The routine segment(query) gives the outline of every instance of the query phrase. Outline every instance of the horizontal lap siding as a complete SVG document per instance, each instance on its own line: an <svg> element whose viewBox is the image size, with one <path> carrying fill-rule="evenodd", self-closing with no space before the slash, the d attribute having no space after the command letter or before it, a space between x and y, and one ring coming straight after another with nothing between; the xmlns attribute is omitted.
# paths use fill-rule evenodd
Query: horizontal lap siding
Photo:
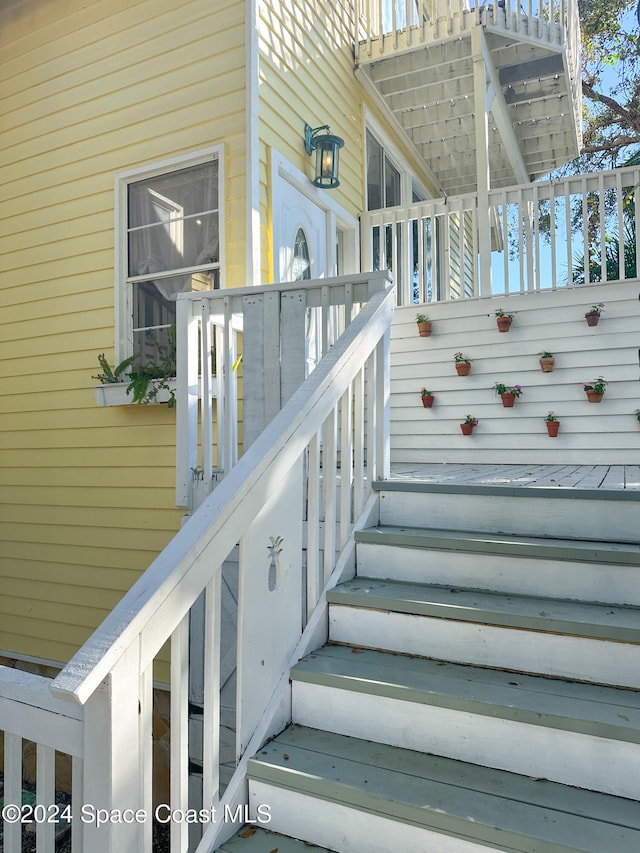
<svg viewBox="0 0 640 853"><path fill-rule="evenodd" d="M633 414L640 405L640 387L638 383L638 348L640 344L639 281L618 284L595 285L492 299L473 299L396 309L392 333L391 376L391 457L394 462L589 464L638 464L640 460L640 428ZM492 386L497 382L523 386L523 393L512 409L504 409ZM588 403L582 385L601 375L609 382L602 403ZM434 325L431 337L418 338L415 318L417 309L426 310ZM515 314L510 333L498 333L493 312L498 307ZM605 302L605 310L597 328L588 327L583 315L592 303ZM472 360L471 374L465 378L457 376L452 355L459 350ZM543 418L552 410L561 421L559 437L549 439ZM555 371L542 374L538 354L544 349L555 353ZM480 420L471 437L463 437L459 425L468 413ZM420 399L420 390L424 385L436 395L432 409L424 409Z"/></svg>
<svg viewBox="0 0 640 853"><path fill-rule="evenodd" d="M353 75L351 14L348 1L339 0L329 8L311 0L269 0L260 4L259 19L260 204L261 210L262 279L273 282L275 266L272 241L270 151L274 148L293 165L311 178L316 155L309 157L304 150L304 124L315 126L330 124L331 132L345 139L345 145L340 154L340 188L331 191L332 197L356 216L362 207L362 182L359 152L361 148L361 93Z"/></svg>
<svg viewBox="0 0 640 853"><path fill-rule="evenodd" d="M4 3L0 12L0 480L0 650L66 661L179 528L180 513L175 507L175 414L163 406L95 407L92 386L100 351L112 360L114 341L114 174L220 143L225 145L226 284L244 284L245 252L244 2L197 0L176 5L165 0L51 3L44 0Z"/></svg>

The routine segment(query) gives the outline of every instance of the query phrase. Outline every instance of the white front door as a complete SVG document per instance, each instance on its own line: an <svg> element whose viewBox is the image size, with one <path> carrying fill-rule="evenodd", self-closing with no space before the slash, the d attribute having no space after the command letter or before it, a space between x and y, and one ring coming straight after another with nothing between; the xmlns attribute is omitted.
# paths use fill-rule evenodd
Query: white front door
<svg viewBox="0 0 640 853"><path fill-rule="evenodd" d="M279 229L274 229L278 237L276 275L279 282L297 281L324 278L335 273L335 251L331 253L331 247L336 245L335 218L286 180L279 178L278 204L274 206L274 216L278 218ZM321 356L321 340L320 309L311 309L308 313L306 336L306 350L307 374L313 370Z"/></svg>
<svg viewBox="0 0 640 853"><path fill-rule="evenodd" d="M280 177L278 181L279 186L273 190L277 200L274 206L274 217L278 218L277 226L274 230L277 239L276 250L276 280L280 282L322 278L333 274L332 261L328 249L327 236L333 217L305 195L288 181ZM335 233L330 236L335 242Z"/></svg>

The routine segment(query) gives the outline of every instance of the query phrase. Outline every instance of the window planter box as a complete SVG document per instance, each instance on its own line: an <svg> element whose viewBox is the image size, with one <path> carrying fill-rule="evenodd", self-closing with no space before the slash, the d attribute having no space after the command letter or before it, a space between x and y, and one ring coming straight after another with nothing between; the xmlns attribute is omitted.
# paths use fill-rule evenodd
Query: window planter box
<svg viewBox="0 0 640 853"><path fill-rule="evenodd" d="M132 393L127 395L126 390L129 384L127 381L120 383L111 383L94 386L94 393L97 406L113 406L130 405L134 404ZM169 391L162 389L156 398L151 405L168 403L169 399ZM175 393L176 387L176 379L173 379L168 382Z"/></svg>

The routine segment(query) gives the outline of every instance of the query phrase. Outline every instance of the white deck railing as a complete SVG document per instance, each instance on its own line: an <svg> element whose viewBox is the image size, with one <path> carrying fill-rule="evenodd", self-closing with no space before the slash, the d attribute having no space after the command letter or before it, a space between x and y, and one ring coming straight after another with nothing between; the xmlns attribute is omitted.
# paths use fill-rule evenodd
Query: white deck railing
<svg viewBox="0 0 640 853"><path fill-rule="evenodd" d="M399 304L421 303L471 297L554 289L566 286L637 278L640 238L636 224L640 219L640 166L620 169L489 191L488 206L482 207L477 194L421 202L405 208L399 207L365 213L361 218L362 265L364 269L391 269L395 276ZM481 244L478 239L479 216L489 220L491 241Z"/></svg>
<svg viewBox="0 0 640 853"><path fill-rule="evenodd" d="M355 45L357 62L414 49L419 46L461 36L480 23L496 30L557 45L567 45L574 71L580 55L578 4L575 0L513 0L477 3L469 0L358 0L356 7L356 22Z"/></svg>
<svg viewBox="0 0 640 853"><path fill-rule="evenodd" d="M81 844L79 804L83 802L83 709L53 697L50 692L51 679L9 668L0 665L0 716L4 750L3 831L4 853L21 853L23 831L34 832L38 853L54 853L56 834L65 828L70 828L74 850L82 850ZM56 803L56 752L71 765L73 811L63 802ZM35 773L35 805L23 802L23 760L24 748L27 743L34 744L36 752Z"/></svg>
<svg viewBox="0 0 640 853"><path fill-rule="evenodd" d="M107 810L141 810L144 819L82 823L80 850L146 853L152 849L153 801L152 721L154 666L163 664L162 647L170 644L171 725L171 796L160 816L179 808L178 817L192 804L217 808L208 824L200 820L194 838L185 819L170 822L171 851L196 849L199 829L205 833L198 849L208 850L216 840L232 834L236 804L247 802L242 762L262 741L285 725L289 666L298 658L305 635L321 644L326 634L323 590L367 500L373 479L389 476L389 334L395 293L384 273L341 282L349 303L368 301L306 379L194 515L53 682L52 693L77 708L82 731L84 767L82 801ZM221 579L223 562L239 543L236 720L235 757L240 766L220 798L220 641L222 614ZM190 734L188 725L190 612L204 599L202 791L194 793L188 765ZM322 305L338 294L337 281L320 293Z"/></svg>
<svg viewBox="0 0 640 853"><path fill-rule="evenodd" d="M344 331L361 304L366 302L380 284L367 274L323 280L180 295L178 300L177 345L178 349L177 420L177 505L194 510L238 461L241 446L248 448L300 385L307 374ZM243 331L242 366L238 367L239 335ZM242 385L241 423L239 405L240 381Z"/></svg>

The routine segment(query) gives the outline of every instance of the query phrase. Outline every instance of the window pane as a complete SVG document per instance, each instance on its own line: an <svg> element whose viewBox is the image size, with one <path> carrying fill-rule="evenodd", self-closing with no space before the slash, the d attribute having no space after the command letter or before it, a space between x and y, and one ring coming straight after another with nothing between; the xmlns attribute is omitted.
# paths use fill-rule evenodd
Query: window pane
<svg viewBox="0 0 640 853"><path fill-rule="evenodd" d="M296 234L293 251L292 277L294 281L307 280L311 279L310 264L310 257L307 239L303 229L299 228Z"/></svg>
<svg viewBox="0 0 640 853"><path fill-rule="evenodd" d="M178 211L175 215L190 216L218 209L218 161L214 161L136 182L129 185L129 228L135 228L154 223L156 219L152 202L157 201L160 206L165 203L169 209L173 207Z"/></svg>
<svg viewBox="0 0 640 853"><path fill-rule="evenodd" d="M392 164L389 159L385 156L385 207L401 205L400 184L400 173Z"/></svg>
<svg viewBox="0 0 640 853"><path fill-rule="evenodd" d="M194 217L185 220L167 219L141 229L129 232L129 276L138 276L176 269L219 262L218 213L213 213Z"/></svg>
<svg viewBox="0 0 640 853"><path fill-rule="evenodd" d="M367 210L374 210L380 209L383 205L383 154L382 147L368 130L366 137L367 143Z"/></svg>

